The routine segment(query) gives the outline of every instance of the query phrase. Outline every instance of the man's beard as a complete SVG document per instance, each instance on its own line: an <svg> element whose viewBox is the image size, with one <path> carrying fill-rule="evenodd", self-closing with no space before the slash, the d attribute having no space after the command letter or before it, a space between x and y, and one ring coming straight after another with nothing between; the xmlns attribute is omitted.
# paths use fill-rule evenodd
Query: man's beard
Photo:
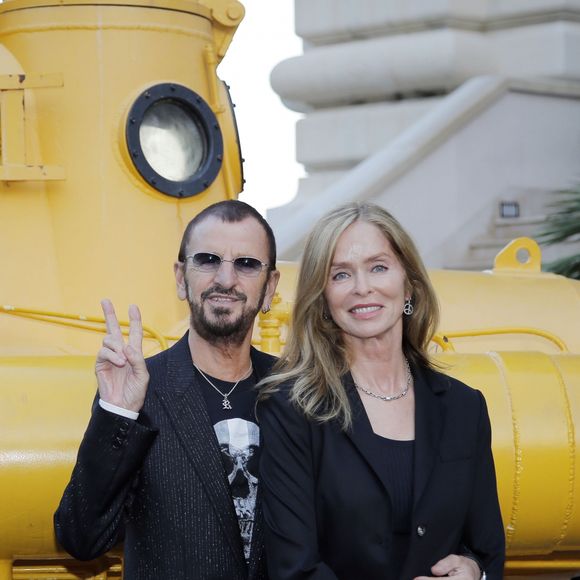
<svg viewBox="0 0 580 580"><path fill-rule="evenodd" d="M227 346L238 346L242 344L252 326L257 315L263 303L266 291L267 283L263 285L258 302L252 307L247 307L247 295L232 289L227 289L217 284L202 292L198 302L194 302L187 279L185 282L187 298L190 309L190 324L199 336L211 344ZM244 307L241 314L234 320L229 319L230 309L226 307L212 307L213 319L208 318L204 310L204 303L212 293L217 293L223 296L231 296L244 303Z"/></svg>

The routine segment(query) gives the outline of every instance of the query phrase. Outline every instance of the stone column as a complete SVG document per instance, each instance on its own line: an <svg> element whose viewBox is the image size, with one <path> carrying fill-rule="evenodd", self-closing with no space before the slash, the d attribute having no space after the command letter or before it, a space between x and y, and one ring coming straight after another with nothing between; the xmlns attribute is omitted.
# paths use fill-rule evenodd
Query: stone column
<svg viewBox="0 0 580 580"><path fill-rule="evenodd" d="M297 157L308 173L300 183L297 197L288 205L268 213L276 229L288 227L293 210L305 206L361 162L381 150L432 110L448 94L472 78L485 75L532 80L580 82L580 0L368 0L296 0L296 32L304 41L304 54L279 63L272 73L272 86L289 108L305 113L297 125Z"/></svg>

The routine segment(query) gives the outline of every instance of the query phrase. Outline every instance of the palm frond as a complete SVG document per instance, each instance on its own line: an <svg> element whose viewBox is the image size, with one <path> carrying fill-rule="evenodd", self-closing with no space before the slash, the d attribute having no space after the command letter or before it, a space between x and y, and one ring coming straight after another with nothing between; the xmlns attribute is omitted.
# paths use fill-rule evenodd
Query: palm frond
<svg viewBox="0 0 580 580"><path fill-rule="evenodd" d="M544 265L545 270L571 278L580 280L580 254L567 257L556 260Z"/></svg>
<svg viewBox="0 0 580 580"><path fill-rule="evenodd" d="M552 210L537 236L539 242L546 245L551 245L567 241L574 241L580 238L580 184L573 189L555 192L560 197L546 206ZM546 270L576 279L580 279L580 255L574 255L556 260L544 266Z"/></svg>

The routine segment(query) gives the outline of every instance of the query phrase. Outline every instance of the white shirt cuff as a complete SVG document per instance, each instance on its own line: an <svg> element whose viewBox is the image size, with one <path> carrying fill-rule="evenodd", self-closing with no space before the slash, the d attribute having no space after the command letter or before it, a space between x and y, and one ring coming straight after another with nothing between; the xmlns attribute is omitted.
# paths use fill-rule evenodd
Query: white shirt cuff
<svg viewBox="0 0 580 580"><path fill-rule="evenodd" d="M114 405L103 400L99 399L99 406L105 410L124 417L130 419L135 420L139 417L139 413Z"/></svg>

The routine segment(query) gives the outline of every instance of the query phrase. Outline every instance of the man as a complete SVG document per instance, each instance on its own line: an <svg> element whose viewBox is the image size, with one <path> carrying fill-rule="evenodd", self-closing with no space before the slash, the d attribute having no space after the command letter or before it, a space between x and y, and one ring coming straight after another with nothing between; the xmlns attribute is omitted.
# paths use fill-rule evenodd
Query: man
<svg viewBox="0 0 580 580"><path fill-rule="evenodd" d="M145 361L142 352L142 326L138 308L131 305L128 343L124 342L112 304L105 299L102 304L108 330L96 360L98 396L71 478L54 518L58 542L77 559L92 559L104 553L124 537L124 579L190 579L258 579L266 577L262 546L261 506L256 465L259 448L259 429L254 419L255 385L270 369L274 358L250 347L253 320L260 309L268 311L280 274L275 268L276 252L272 230L256 210L241 201L224 201L206 208L187 226L174 269L179 299L188 301L191 313L189 332L170 349Z"/></svg>

